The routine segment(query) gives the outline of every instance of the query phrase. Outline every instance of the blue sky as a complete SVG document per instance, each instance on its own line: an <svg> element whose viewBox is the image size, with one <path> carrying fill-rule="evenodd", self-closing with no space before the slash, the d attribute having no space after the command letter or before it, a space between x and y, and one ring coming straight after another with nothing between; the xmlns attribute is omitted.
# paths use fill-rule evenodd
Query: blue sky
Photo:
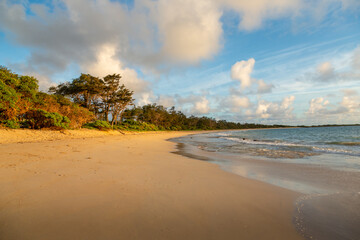
<svg viewBox="0 0 360 240"><path fill-rule="evenodd" d="M100 0L12 1L0 0L0 63L19 73L32 75L38 78L42 89L46 90L49 86L76 78L83 72L102 77L107 74L120 73L126 86L135 91L135 97L139 105L156 102L168 107L173 106L187 114L201 115L234 121L273 124L336 124L360 123L360 0L294 0L290 1L272 0L241 1L237 0L176 0L168 1L162 0L120 1Z"/></svg>

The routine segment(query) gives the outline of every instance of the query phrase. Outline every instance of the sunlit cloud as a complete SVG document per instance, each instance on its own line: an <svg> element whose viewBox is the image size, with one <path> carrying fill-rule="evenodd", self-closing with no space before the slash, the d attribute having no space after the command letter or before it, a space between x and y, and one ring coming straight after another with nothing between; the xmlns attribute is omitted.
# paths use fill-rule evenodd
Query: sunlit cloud
<svg viewBox="0 0 360 240"><path fill-rule="evenodd" d="M253 70L255 62L256 61L252 58L250 59L245 61L245 60L240 61L235 63L231 68L231 78L235 80L238 80L241 84L241 88L243 89L247 88L251 86L253 82L253 79L251 78L251 74Z"/></svg>

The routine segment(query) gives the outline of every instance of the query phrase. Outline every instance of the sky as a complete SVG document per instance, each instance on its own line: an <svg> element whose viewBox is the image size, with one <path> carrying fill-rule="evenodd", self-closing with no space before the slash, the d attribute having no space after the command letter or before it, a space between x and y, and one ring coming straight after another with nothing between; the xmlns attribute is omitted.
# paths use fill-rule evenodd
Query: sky
<svg viewBox="0 0 360 240"><path fill-rule="evenodd" d="M167 107L173 106L188 115L205 116L231 121L270 124L304 125L360 123L360 0L139 0L0 0L0 64L20 74L35 76L39 81L40 89L45 92L51 86L79 77L81 73L88 73L98 77L119 73L125 86L133 90L137 105L157 103Z"/></svg>

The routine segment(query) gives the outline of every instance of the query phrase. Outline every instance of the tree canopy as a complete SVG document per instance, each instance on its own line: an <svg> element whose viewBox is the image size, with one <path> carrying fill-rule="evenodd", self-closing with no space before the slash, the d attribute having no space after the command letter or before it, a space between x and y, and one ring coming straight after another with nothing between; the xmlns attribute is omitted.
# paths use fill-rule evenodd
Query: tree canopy
<svg viewBox="0 0 360 240"><path fill-rule="evenodd" d="M132 98L133 92L120 83L121 77L119 74L108 75L101 79L87 74L82 74L79 78L74 79L70 82L66 82L55 87L51 87L49 91L55 94L71 98L73 102L92 111L97 117L97 118L105 121L109 121L109 116L111 116L111 124L113 125L119 121L123 112L129 104L130 104L135 100Z"/></svg>
<svg viewBox="0 0 360 240"><path fill-rule="evenodd" d="M38 91L38 81L36 78L29 76L21 76L12 72L5 67L0 66L0 125L13 128L25 127L26 128L33 128L56 127L62 128L69 127L76 128L80 127L85 123L94 119L94 116L88 109L84 108L64 97L59 95L52 95Z"/></svg>

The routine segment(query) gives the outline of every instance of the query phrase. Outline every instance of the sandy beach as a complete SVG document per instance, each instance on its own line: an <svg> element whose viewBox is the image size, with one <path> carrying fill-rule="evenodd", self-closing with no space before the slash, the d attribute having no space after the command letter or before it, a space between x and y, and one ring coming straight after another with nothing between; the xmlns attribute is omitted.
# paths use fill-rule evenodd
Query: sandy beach
<svg viewBox="0 0 360 240"><path fill-rule="evenodd" d="M105 133L90 135L83 133L50 133L60 137L46 137L44 132L28 132L0 130L0 227L0 240L45 239L288 239L302 239L293 226L292 221L295 200L300 194L285 189L235 175L221 170L217 165L170 153L176 150L176 144L165 140L185 135L191 132L166 132L139 134ZM43 135L37 139L37 134Z"/></svg>

